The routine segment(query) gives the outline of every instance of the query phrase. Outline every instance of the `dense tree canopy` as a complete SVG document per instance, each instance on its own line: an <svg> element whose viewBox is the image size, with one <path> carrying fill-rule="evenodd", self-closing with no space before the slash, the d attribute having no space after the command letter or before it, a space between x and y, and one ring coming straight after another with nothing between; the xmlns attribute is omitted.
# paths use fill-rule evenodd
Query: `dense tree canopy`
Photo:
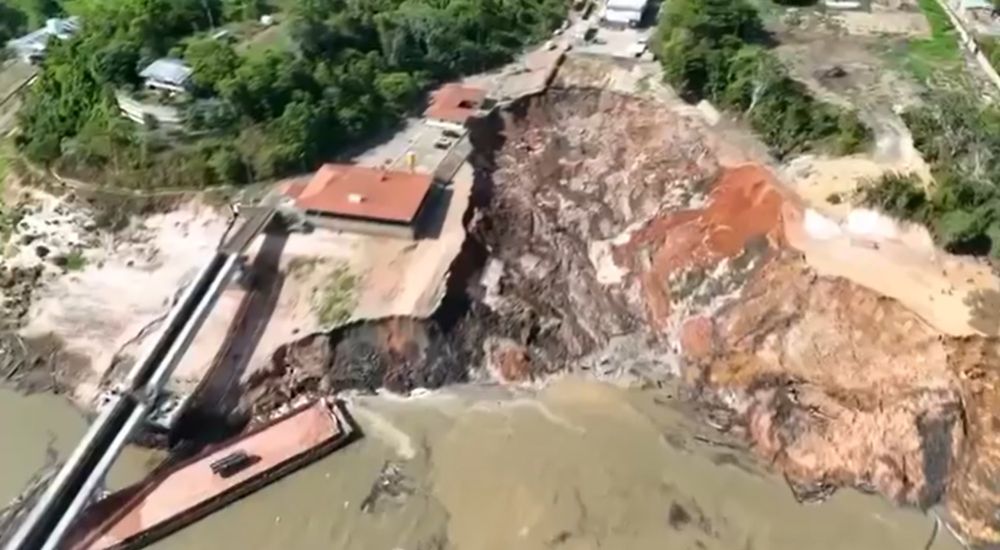
<svg viewBox="0 0 1000 550"><path fill-rule="evenodd" d="M83 31L71 41L55 45L46 61L38 84L31 91L20 116L23 130L18 143L33 160L93 170L114 169L119 183L141 185L185 178L188 185L267 178L309 169L338 149L396 124L431 83L466 72L481 70L506 60L527 42L541 37L564 18L565 0L291 0L284 2L290 46L243 51L224 41L210 38L212 29L237 19L256 19L268 6L255 0L68 0L67 11L83 16ZM156 58L167 54L181 56L193 67L194 98L185 105L194 135L177 141L118 122L113 93L138 85L137 71ZM116 143L125 149L114 158L96 153L82 143L84 130L88 139L106 133L103 143ZM178 177L178 169L190 171ZM170 161L170 171L161 164Z"/></svg>
<svg viewBox="0 0 1000 550"><path fill-rule="evenodd" d="M858 119L855 112L843 112L833 106L814 99L803 85L789 76L786 69L764 46L767 37L757 13L745 0L672 0L665 4L658 31L660 55L666 77L688 100L708 99L721 106L742 113L778 157L817 146L844 154L859 149L869 138L869 131Z"/></svg>
<svg viewBox="0 0 1000 550"><path fill-rule="evenodd" d="M959 93L941 93L928 98L923 106L904 113L904 118L913 134L915 145L932 168L935 183L928 192L917 178L893 175L874 182L863 190L863 197L868 204L878 207L898 217L925 223L944 246L955 252L988 253L996 257L1000 256L1000 164L1000 108L994 105L982 105L976 97Z"/></svg>
<svg viewBox="0 0 1000 550"><path fill-rule="evenodd" d="M0 0L0 50L8 40L26 33L31 30L42 26L47 18L57 15L62 11L57 0Z"/></svg>

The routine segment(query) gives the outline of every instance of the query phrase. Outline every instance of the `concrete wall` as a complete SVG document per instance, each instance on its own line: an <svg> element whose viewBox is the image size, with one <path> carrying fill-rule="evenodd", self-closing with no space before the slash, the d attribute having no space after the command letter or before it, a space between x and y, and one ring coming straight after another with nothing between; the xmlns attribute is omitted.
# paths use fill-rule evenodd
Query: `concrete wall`
<svg viewBox="0 0 1000 550"><path fill-rule="evenodd" d="M459 123L447 120L440 119L426 118L424 121L427 125L445 130L449 130L455 132L462 133L466 131L464 124Z"/></svg>
<svg viewBox="0 0 1000 550"><path fill-rule="evenodd" d="M444 185L449 184L458 170L466 160L471 152L472 148L467 132L451 148L436 168L433 175L435 182ZM463 132L467 131L463 128Z"/></svg>
<svg viewBox="0 0 1000 550"><path fill-rule="evenodd" d="M146 115L151 117L159 122L164 127L177 129L183 127L183 117L179 109L170 106L146 104L138 101L130 97L125 94L119 93L116 97L120 110L125 117L139 124L144 124Z"/></svg>
<svg viewBox="0 0 1000 550"><path fill-rule="evenodd" d="M416 233L414 225L403 225L381 222L324 215L319 215L312 212L307 212L307 220L315 226L331 230L380 236L411 240L415 239Z"/></svg>

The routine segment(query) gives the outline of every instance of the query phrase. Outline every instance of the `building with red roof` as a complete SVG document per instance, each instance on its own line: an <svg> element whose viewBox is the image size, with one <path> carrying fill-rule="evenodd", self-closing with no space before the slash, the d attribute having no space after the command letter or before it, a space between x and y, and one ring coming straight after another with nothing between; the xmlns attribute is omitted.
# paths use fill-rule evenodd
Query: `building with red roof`
<svg viewBox="0 0 1000 550"><path fill-rule="evenodd" d="M432 175L386 170L355 165L324 164L308 181L297 181L287 184L283 191L285 195L293 199L295 206L305 212L309 220L317 225L336 230L410 238L415 238L420 217L428 201L432 186Z"/></svg>
<svg viewBox="0 0 1000 550"><path fill-rule="evenodd" d="M457 126L464 127L467 120L484 108L487 102L487 93L484 89L454 83L450 83L442 86L431 94L430 104L424 113L424 117L429 123L442 125L450 127Z"/></svg>

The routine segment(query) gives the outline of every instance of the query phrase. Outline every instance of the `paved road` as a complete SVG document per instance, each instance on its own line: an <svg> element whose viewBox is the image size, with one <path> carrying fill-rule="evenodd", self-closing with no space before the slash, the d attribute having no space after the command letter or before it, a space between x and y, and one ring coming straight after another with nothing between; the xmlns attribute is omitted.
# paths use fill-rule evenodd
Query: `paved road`
<svg viewBox="0 0 1000 550"><path fill-rule="evenodd" d="M272 205L255 207L246 207L241 212L240 218L236 220L239 225L234 233L228 236L219 248L220 253L238 255L243 253L252 241L267 225L272 219L276 212L276 207Z"/></svg>
<svg viewBox="0 0 1000 550"><path fill-rule="evenodd" d="M19 93L34 80L37 74L37 68L18 61L9 61L0 66L0 136L5 135L11 131L16 123L16 113L20 104Z"/></svg>

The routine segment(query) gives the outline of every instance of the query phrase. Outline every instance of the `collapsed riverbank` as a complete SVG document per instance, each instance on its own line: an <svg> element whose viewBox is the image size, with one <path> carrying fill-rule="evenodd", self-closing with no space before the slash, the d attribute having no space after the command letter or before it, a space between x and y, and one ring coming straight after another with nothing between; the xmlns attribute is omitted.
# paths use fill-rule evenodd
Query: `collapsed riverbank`
<svg viewBox="0 0 1000 550"><path fill-rule="evenodd" d="M451 267L444 303L431 318L399 317L350 323L326 333L311 334L276 349L268 366L243 379L239 407L243 419L265 414L300 396L385 388L399 393L469 382L527 385L566 371L591 377L656 386L682 382L675 392L691 402L699 419L749 446L758 457L785 476L800 500L821 500L843 486L879 493L896 502L921 507L944 503L953 526L968 539L986 543L1000 539L992 523L992 450L1000 441L991 434L996 341L966 297L988 293L996 281L964 262L925 248L902 232L855 236L828 219L817 234L806 205L772 176L758 152L735 149L692 109L679 102L608 89L607 81L588 80L571 62L546 94L523 99L472 125L474 187L464 222L469 236ZM978 282L956 294L951 286L933 287L940 297L923 295L927 281L952 280L947 270L974 274Z"/></svg>
<svg viewBox="0 0 1000 550"><path fill-rule="evenodd" d="M791 550L800 548L906 550L928 546L935 550L956 550L959 546L943 532L935 533L934 520L915 511L895 508L880 498L844 491L822 506L798 506L779 477L768 473L747 456L739 441L716 434L685 411L685 404L663 390L616 387L585 378L559 377L540 390L461 385L408 397L348 393L347 405L366 432L365 438L151 546L156 549L217 549L220 539L235 547L292 548L335 547L347 550L383 547L488 549L521 548L660 548L665 544L723 550L746 547ZM50 411L33 428L68 432L55 446L67 450L83 424L59 427L52 413L60 409L41 396L17 397ZM43 455L45 438L19 439L24 450ZM19 424L2 414L0 428L19 437ZM119 462L141 465L142 454L131 448ZM14 466L32 466L28 457ZM9 466L10 455L3 456L0 465Z"/></svg>
<svg viewBox="0 0 1000 550"><path fill-rule="evenodd" d="M708 423L749 442L754 453L784 475L800 500L822 500L843 486L881 494L894 502L924 508L944 503L951 524L973 543L1000 541L987 509L997 496L990 489L994 438L988 431L996 341L971 301L997 284L987 267L932 250L908 228L861 234L826 217L820 225L835 232L815 231L815 213L761 165L740 165L738 152L720 149L717 135L683 107L558 79L545 95L525 99L472 127L477 179L468 242L455 266L445 309L429 320L403 318L356 325L289 344L276 355L272 369L246 384L244 407L261 412L299 393L386 387L400 391L479 379L523 384L564 370L659 384L678 377ZM764 161L748 151L742 161Z"/></svg>

